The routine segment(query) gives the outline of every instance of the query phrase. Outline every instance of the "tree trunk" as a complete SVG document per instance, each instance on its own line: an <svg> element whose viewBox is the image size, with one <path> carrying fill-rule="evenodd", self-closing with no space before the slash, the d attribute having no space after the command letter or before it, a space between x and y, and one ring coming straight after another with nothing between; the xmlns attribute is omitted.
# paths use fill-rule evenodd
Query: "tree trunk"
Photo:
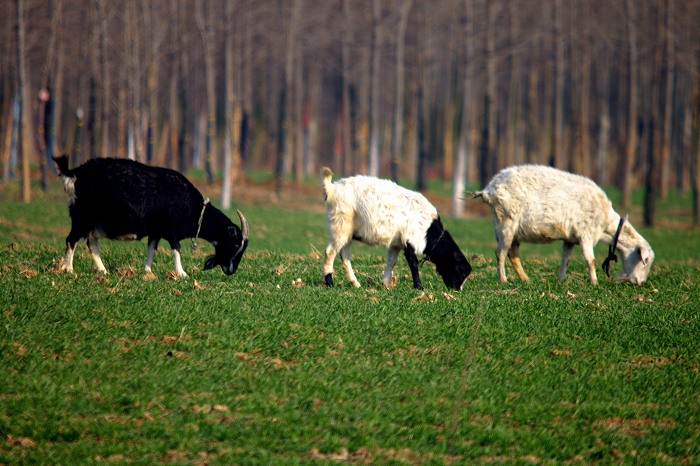
<svg viewBox="0 0 700 466"><path fill-rule="evenodd" d="M212 24L214 23L214 8L211 4L207 3L208 13L205 20L205 15L203 11L203 0L197 0L195 8L195 17L197 25L202 41L204 52L206 89L207 101L207 124L205 150L205 167L207 183L212 184L214 179L213 166L213 149L216 132L216 93L215 88L216 76L213 52Z"/></svg>
<svg viewBox="0 0 700 466"><path fill-rule="evenodd" d="M53 21L55 22L57 31L56 36L56 53L55 66L53 69L53 84L50 89L51 97L53 104L53 113L54 117L51 122L51 129L47 128L51 135L51 153L61 152L65 152L66 146L62 138L63 132L64 81L65 75L64 70L66 42L64 38L63 29L63 14L62 16L63 5L62 0L56 0ZM53 167L53 159L51 163Z"/></svg>
<svg viewBox="0 0 700 466"><path fill-rule="evenodd" d="M464 5L465 10L464 43L465 54L464 59L464 70L462 103L460 113L460 125L457 152L453 177L451 215L455 217L460 217L464 209L464 198L466 185L468 165L468 159L471 155L469 144L471 128L471 116L473 97L473 78L472 80L474 49L474 24L473 1L465 0Z"/></svg>
<svg viewBox="0 0 700 466"><path fill-rule="evenodd" d="M52 82L55 74L56 50L58 30L60 23L60 13L59 9L61 5L60 0L53 0L51 14L51 26L47 50L47 57L42 82L42 88L39 95L40 100L38 124L39 146L39 152L41 172L41 186L45 192L48 186L47 173L49 166L55 173L55 168L53 160L54 152L54 143L53 122L55 121L54 112L55 105Z"/></svg>
<svg viewBox="0 0 700 466"><path fill-rule="evenodd" d="M294 132L294 179L297 185L301 185L303 181L304 169L305 145L305 139L308 135L308 128L304 119L305 92L304 85L304 65L302 49L302 44L298 31L293 40L294 55L293 76L294 95L293 108L293 116L292 121ZM295 5L297 18L301 17L303 13L303 0L296 0Z"/></svg>
<svg viewBox="0 0 700 466"><path fill-rule="evenodd" d="M396 91L392 141L391 154L391 178L394 182L398 182L399 173L399 166L403 148L404 101L405 83L405 46L406 30L410 11L413 4L413 0L403 0L400 7L400 13L399 26L397 31L396 74Z"/></svg>
<svg viewBox="0 0 700 466"><path fill-rule="evenodd" d="M631 205L632 175L632 169L634 164L637 145L637 106L638 60L635 6L633 0L626 0L625 6L626 14L628 46L628 83L627 134L624 154L623 155L622 174L621 179L622 193L621 204L623 209L628 209Z"/></svg>
<svg viewBox="0 0 700 466"><path fill-rule="evenodd" d="M242 111L241 120L240 141L241 169L239 173L238 182L244 183L243 171L244 165L248 160L250 156L249 150L251 145L251 129L254 120L253 115L254 97L253 74L254 65L253 62L253 49L254 43L251 5L255 2L252 0L245 0L245 10L242 18L242 26L244 29L244 39L241 43L243 60L242 67L243 90L241 107Z"/></svg>
<svg viewBox="0 0 700 466"><path fill-rule="evenodd" d="M237 103L236 99L234 78L235 74L234 65L234 38L232 28L225 28L225 45L224 56L225 64L225 119L224 152L221 195L221 203L222 209L230 209L232 197L233 173L233 162L235 146L234 135L237 131L234 126L234 115L236 111ZM234 20L234 7L235 5L233 1L227 1L225 5L225 16L227 24L233 24Z"/></svg>
<svg viewBox="0 0 700 466"><path fill-rule="evenodd" d="M103 157L113 156L111 148L110 132L112 116L112 108L111 104L112 98L112 69L110 71L107 51L109 47L108 41L110 37L107 24L108 14L105 10L106 6L104 0L99 0L96 4L98 9L99 21L100 40L101 70L102 81L100 123L102 131L100 152Z"/></svg>
<svg viewBox="0 0 700 466"><path fill-rule="evenodd" d="M660 178L659 194L661 199L665 200L667 198L670 181L670 161L673 103L675 65L674 42L674 20L675 0L666 0L659 6L665 9L664 15L665 20L663 26L665 29L663 35L665 42L665 59L662 65L664 80L664 88L663 129L661 145L661 150L659 166Z"/></svg>
<svg viewBox="0 0 700 466"><path fill-rule="evenodd" d="M137 18L135 1L131 0L126 3L126 12L124 34L124 40L127 52L127 60L126 69L128 70L126 79L128 84L129 89L127 95L127 157L132 160L142 160L139 141L140 137L139 125L141 116L140 108L141 102L141 81L138 77L141 66L140 57L140 45L138 29L136 24Z"/></svg>
<svg viewBox="0 0 700 466"><path fill-rule="evenodd" d="M481 186L485 186L495 171L496 164L496 71L497 59L495 53L495 7L493 1L488 1L486 8L486 91L484 102L484 115L479 170L479 178Z"/></svg>
<svg viewBox="0 0 700 466"><path fill-rule="evenodd" d="M353 125L354 127L351 97L351 74L350 70L352 35L352 22L351 0L343 0L343 12L346 25L343 32L342 51L342 124L342 159L340 163L340 167L341 173L346 175L355 171L354 160L354 136Z"/></svg>
<svg viewBox="0 0 700 466"><path fill-rule="evenodd" d="M287 35L284 69L284 84L280 98L279 118L278 159L276 177L276 194L278 197L281 193L284 174L291 165L292 153L291 147L294 145L287 139L294 134L290 130L294 124L293 113L293 93L295 48L299 18L299 14L300 4L299 0L293 0L291 7L291 15L288 26Z"/></svg>
<svg viewBox="0 0 700 466"><path fill-rule="evenodd" d="M441 176L443 184L451 183L454 169L454 132L456 113L454 102L456 101L455 91L456 75L456 60L450 60L451 62L447 67L444 79L447 81L444 85L442 91L442 96L443 100L441 104L442 112L442 122L441 126L442 138L442 167ZM450 42L455 42L454 32L450 30Z"/></svg>
<svg viewBox="0 0 700 466"><path fill-rule="evenodd" d="M694 226L700 225L700 84L696 83L693 94L693 131L692 146L690 161L690 175L692 202L692 214Z"/></svg>
<svg viewBox="0 0 700 466"><path fill-rule="evenodd" d="M31 113L30 84L28 78L26 64L26 0L16 0L17 17L16 32L18 46L17 50L18 88L21 93L21 133L22 187L22 199L25 204L31 202L31 174L30 167L31 161L35 159L33 143L33 133L31 121Z"/></svg>
<svg viewBox="0 0 700 466"><path fill-rule="evenodd" d="M565 49L564 14L562 0L555 0L554 6L555 56L555 84L553 134L552 161L552 166L559 168L566 168L567 164L565 159L564 146L564 102L565 80Z"/></svg>
<svg viewBox="0 0 700 466"><path fill-rule="evenodd" d="M590 99L591 77L592 67L590 61L590 52L588 32L587 26L589 17L588 10L588 4L582 1L580 5L583 11L579 17L582 23L581 30L579 37L580 47L579 46L580 55L578 58L580 74L579 128L580 132L579 145L580 162L581 166L580 174L590 177L592 173L590 138Z"/></svg>
<svg viewBox="0 0 700 466"><path fill-rule="evenodd" d="M598 120L597 151L595 169L593 175L598 184L605 185L609 182L608 171L608 157L611 125L610 112L610 89L611 85L610 72L610 61L608 57L598 68L597 79L599 83L598 90Z"/></svg>
<svg viewBox="0 0 700 466"><path fill-rule="evenodd" d="M663 81L665 73L662 69L662 64L664 52L661 45L656 47L654 55L654 64L651 68L651 106L648 118L647 131L648 145L647 149L646 168L644 180L645 187L644 192L644 209L643 214L644 226L653 227L655 222L657 199L661 182L661 175L659 165L661 161L660 152L662 152L662 130L658 124L664 120L662 113L665 106L662 101L662 87L665 88ZM663 43L663 24L660 18L657 30L658 45Z"/></svg>
<svg viewBox="0 0 700 466"><path fill-rule="evenodd" d="M383 34L381 20L381 0L372 0L371 4L372 12L372 39L370 51L372 53L370 74L371 78L370 101L370 134L369 143L368 174L371 176L379 176L380 164L380 133L381 129L380 124L380 74L381 50L383 43Z"/></svg>
<svg viewBox="0 0 700 466"><path fill-rule="evenodd" d="M420 88L416 97L417 103L417 115L416 119L417 131L417 139L416 143L417 147L416 189L418 191L423 191L425 188L425 177L424 173L425 165L425 161L427 154L427 139L425 133L427 124L426 122L425 115L423 90Z"/></svg>
<svg viewBox="0 0 700 466"><path fill-rule="evenodd" d="M319 109L321 98L323 93L322 72L321 66L317 64L310 65L308 84L309 91L304 110L305 133L304 162L304 176L310 177L315 175L318 159L319 113Z"/></svg>
<svg viewBox="0 0 700 466"><path fill-rule="evenodd" d="M509 69L510 75L509 90L507 98L507 103L504 107L506 113L505 132L505 148L503 160L501 167L522 163L520 155L521 150L520 137L521 87L521 61L518 53L511 53L509 57ZM517 2L510 1L508 6L510 23L509 34L509 40L511 44L518 44L520 35L518 5Z"/></svg>
<svg viewBox="0 0 700 466"><path fill-rule="evenodd" d="M148 133L147 150L149 162L159 166L163 165L164 161L160 159L158 155L162 153L159 146L162 142L162 138L158 137L159 117L159 110L161 105L158 99L159 91L158 87L160 83L160 61L158 55L158 47L161 41L161 35L160 26L162 22L158 20L157 2L147 2L144 8L146 14L144 16L151 34L147 54L148 58L146 70L147 71L148 107L148 119L147 123Z"/></svg>

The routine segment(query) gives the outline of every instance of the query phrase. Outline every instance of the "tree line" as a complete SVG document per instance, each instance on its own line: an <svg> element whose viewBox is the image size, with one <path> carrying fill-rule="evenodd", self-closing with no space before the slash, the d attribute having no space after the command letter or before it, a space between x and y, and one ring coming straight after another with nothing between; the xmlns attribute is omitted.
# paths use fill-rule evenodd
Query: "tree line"
<svg viewBox="0 0 700 466"><path fill-rule="evenodd" d="M621 189L623 209L630 207L632 188L644 187L645 224L654 225L656 199L664 199L670 190L694 193L694 221L698 222L698 186L700 182L700 13L700 0L578 0L192 0L15 0L0 11L0 149L4 184L14 176L22 180L24 201L31 200L30 179L39 178L44 186L53 167L50 155L66 152L74 165L96 156L124 157L183 170L203 168L209 181L221 181L222 207L230 207L232 185L243 182L246 168L264 168L274 171L278 195L289 181L299 183L326 164L342 175L361 173L407 180L420 190L429 178L439 178L452 187L452 214L461 215L466 184L485 184L498 169L517 163L542 163L573 171Z"/></svg>

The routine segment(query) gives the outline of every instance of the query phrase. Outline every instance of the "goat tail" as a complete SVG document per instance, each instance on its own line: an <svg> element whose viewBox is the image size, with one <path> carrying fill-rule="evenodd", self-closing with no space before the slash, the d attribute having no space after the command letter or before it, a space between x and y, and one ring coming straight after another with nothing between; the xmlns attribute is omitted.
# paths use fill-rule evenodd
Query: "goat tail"
<svg viewBox="0 0 700 466"><path fill-rule="evenodd" d="M67 154L63 154L57 157L53 157L54 162L55 162L59 172L59 175L63 177L70 177L71 172L69 168L69 158Z"/></svg>
<svg viewBox="0 0 700 466"><path fill-rule="evenodd" d="M323 167L320 173L321 180L321 184L324 195L324 199L327 201L329 197L333 192L332 179L333 173L329 167Z"/></svg>
<svg viewBox="0 0 700 466"><path fill-rule="evenodd" d="M483 203L490 204L490 198L485 190L481 190L483 191L471 192L466 192L465 195L465 199L476 199L481 198Z"/></svg>

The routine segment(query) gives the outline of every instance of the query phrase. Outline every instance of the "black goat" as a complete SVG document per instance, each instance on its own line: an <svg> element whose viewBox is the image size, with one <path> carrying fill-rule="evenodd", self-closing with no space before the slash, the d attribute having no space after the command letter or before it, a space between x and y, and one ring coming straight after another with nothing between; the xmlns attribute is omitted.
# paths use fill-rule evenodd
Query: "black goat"
<svg viewBox="0 0 700 466"><path fill-rule="evenodd" d="M85 238L98 270L107 273L99 254L98 239L103 238L122 240L137 240L148 236L148 248L145 272L150 272L152 261L160 239L168 241L173 252L176 273L181 277L187 276L181 265L180 254L180 239L201 237L215 246L215 255L207 258L204 264L204 270L220 266L226 275L235 273L248 243L248 223L241 212L237 210L241 223L241 229L218 209L212 206L192 184L181 174L171 169L148 166L131 160L111 158L95 158L72 170L68 168L68 156L54 157L67 194L72 227L66 239L65 265L68 272L73 272L73 258L75 247L78 241Z"/></svg>

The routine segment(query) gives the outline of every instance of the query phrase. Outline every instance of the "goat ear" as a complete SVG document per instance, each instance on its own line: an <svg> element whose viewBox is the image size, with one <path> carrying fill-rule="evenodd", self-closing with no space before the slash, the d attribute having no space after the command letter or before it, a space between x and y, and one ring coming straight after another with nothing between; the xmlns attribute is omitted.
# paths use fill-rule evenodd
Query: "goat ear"
<svg viewBox="0 0 700 466"><path fill-rule="evenodd" d="M650 255L649 250L649 249L644 246L639 246L638 249L643 265L646 266L648 263Z"/></svg>
<svg viewBox="0 0 700 466"><path fill-rule="evenodd" d="M216 256L209 256L205 261L204 265L203 270L209 270L215 267L216 266L215 257Z"/></svg>

